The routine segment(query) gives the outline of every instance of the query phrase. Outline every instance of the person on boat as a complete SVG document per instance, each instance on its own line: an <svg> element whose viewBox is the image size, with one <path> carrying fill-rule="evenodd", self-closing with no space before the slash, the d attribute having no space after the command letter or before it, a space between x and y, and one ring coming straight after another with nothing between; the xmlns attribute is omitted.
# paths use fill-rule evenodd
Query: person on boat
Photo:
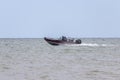
<svg viewBox="0 0 120 80"><path fill-rule="evenodd" d="M67 38L64 36L62 36L62 41L67 41Z"/></svg>
<svg viewBox="0 0 120 80"><path fill-rule="evenodd" d="M72 38L68 40L70 41L68 42L74 42L74 39Z"/></svg>

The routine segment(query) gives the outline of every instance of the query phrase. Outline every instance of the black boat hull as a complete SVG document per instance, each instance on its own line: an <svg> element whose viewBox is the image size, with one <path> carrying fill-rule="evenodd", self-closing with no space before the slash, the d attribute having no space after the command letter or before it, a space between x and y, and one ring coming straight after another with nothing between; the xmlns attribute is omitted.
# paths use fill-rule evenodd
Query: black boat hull
<svg viewBox="0 0 120 80"><path fill-rule="evenodd" d="M81 44L81 39L79 43L77 42L64 41L62 40L56 39L46 38L45 36L44 40L48 43L52 45L57 46L63 44Z"/></svg>
<svg viewBox="0 0 120 80"><path fill-rule="evenodd" d="M48 38L45 37L44 40L48 42L48 43L52 45L56 45L56 46L61 44L63 42L60 40L56 40Z"/></svg>

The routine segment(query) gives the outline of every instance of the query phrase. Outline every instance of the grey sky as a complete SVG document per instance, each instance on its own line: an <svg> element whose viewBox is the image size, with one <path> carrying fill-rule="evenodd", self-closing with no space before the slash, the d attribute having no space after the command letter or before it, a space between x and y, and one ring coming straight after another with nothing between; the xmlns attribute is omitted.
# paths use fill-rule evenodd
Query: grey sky
<svg viewBox="0 0 120 80"><path fill-rule="evenodd" d="M37 38L46 36L53 37L58 37L62 35L74 37L120 37L120 0L1 0L0 3L0 37L3 38L3 37L10 38L32 38L37 37Z"/></svg>

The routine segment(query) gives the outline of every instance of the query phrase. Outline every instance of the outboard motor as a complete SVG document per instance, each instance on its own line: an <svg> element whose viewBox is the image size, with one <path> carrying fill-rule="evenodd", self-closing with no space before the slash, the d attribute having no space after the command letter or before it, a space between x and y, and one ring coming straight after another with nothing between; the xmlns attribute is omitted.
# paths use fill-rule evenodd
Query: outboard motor
<svg viewBox="0 0 120 80"><path fill-rule="evenodd" d="M79 39L78 39L74 42L77 44L81 44L82 41Z"/></svg>

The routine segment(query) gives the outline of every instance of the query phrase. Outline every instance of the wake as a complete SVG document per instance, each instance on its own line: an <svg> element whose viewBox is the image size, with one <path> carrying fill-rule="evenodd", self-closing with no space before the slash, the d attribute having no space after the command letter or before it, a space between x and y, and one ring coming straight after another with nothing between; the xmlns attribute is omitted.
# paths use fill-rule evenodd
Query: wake
<svg viewBox="0 0 120 80"><path fill-rule="evenodd" d="M75 44L67 45L66 43L66 46L77 46L90 47L103 47L112 46L114 45L107 44L103 44L91 43L83 43L81 44Z"/></svg>
<svg viewBox="0 0 120 80"><path fill-rule="evenodd" d="M84 43L79 46L89 46L94 47L99 46L97 47L102 46L109 46L107 44L103 44L91 43Z"/></svg>

